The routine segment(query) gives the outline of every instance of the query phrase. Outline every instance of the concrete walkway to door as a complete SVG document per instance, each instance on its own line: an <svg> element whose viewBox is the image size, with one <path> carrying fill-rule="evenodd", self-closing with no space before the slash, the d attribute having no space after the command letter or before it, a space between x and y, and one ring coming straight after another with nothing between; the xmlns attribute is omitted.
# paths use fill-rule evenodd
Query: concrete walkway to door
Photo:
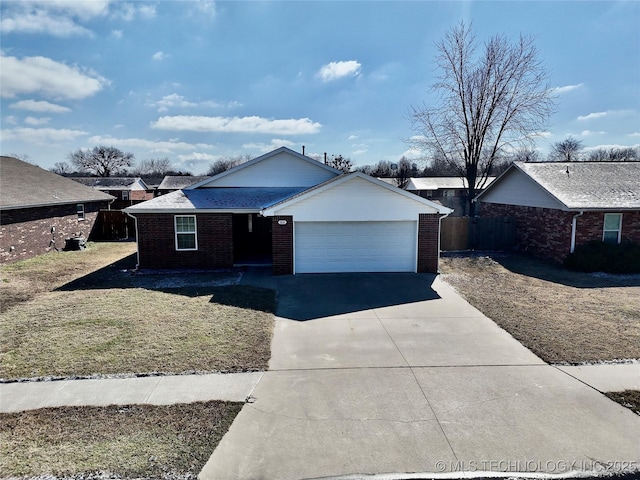
<svg viewBox="0 0 640 480"><path fill-rule="evenodd" d="M362 474L442 473L462 471L525 472L564 474L574 471L598 472L640 467L640 418L587 385L555 367L547 365L498 326L458 296L454 290L434 276L410 274L301 275L277 278L248 275L244 281L278 289L279 299L270 367L253 391L254 402L246 404L200 474L200 479L310 479Z"/></svg>

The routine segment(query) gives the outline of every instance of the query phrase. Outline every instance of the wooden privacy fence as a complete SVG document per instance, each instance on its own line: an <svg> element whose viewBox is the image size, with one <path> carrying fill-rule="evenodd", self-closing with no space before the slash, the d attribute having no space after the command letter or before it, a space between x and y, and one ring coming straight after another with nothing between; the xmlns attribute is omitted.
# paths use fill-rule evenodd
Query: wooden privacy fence
<svg viewBox="0 0 640 480"><path fill-rule="evenodd" d="M97 219L91 234L91 240L102 241L116 240L135 239L135 221L123 211L119 210L100 210Z"/></svg>
<svg viewBox="0 0 640 480"><path fill-rule="evenodd" d="M441 222L441 250L445 251L462 250L504 250L512 248L515 244L515 219L511 217L444 217Z"/></svg>

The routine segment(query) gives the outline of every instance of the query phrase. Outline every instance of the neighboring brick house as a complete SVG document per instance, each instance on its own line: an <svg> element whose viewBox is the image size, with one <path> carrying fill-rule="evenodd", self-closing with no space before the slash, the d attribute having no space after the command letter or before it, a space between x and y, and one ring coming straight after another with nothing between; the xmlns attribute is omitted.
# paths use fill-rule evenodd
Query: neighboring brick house
<svg viewBox="0 0 640 480"><path fill-rule="evenodd" d="M451 210L359 172L346 174L285 147L281 148L186 188L125 209L137 220L138 268L207 268L259 263L272 265L274 274L337 272L377 272L382 271L437 272L439 253L439 219Z"/></svg>
<svg viewBox="0 0 640 480"><path fill-rule="evenodd" d="M33 257L57 248L62 249L67 238L81 235L88 238L93 228L99 210L108 208L114 197L12 157L2 156L0 162L0 264Z"/></svg>
<svg viewBox="0 0 640 480"><path fill-rule="evenodd" d="M112 195L116 199L110 207L115 210L121 210L129 206L154 198L154 189L148 186L142 178L138 177L70 177L75 181L103 192Z"/></svg>
<svg viewBox="0 0 640 480"><path fill-rule="evenodd" d="M467 183L465 178L460 177L412 177L409 180L405 189L410 192L420 196L439 203L454 210L450 216L460 217L468 215L468 198L466 187ZM478 190L478 192L487 187L496 177L487 177Z"/></svg>
<svg viewBox="0 0 640 480"><path fill-rule="evenodd" d="M543 258L549 258L560 262L579 245L595 240L616 242L629 241L640 242L640 162L575 162L531 163L515 162L484 191L476 199L482 203L482 216L510 216L516 219L516 239L519 249Z"/></svg>

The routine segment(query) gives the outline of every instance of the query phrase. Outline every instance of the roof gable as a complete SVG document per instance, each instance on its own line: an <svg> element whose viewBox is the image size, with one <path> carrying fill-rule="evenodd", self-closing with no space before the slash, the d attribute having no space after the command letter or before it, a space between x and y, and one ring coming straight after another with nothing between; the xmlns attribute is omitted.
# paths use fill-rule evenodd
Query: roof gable
<svg viewBox="0 0 640 480"><path fill-rule="evenodd" d="M190 189L222 187L266 187L271 188L286 187L311 187L343 173L313 159L293 151L285 147L282 147L203 181L186 188Z"/></svg>
<svg viewBox="0 0 640 480"><path fill-rule="evenodd" d="M15 158L3 156L0 159L0 189L2 193L0 197L0 208L5 209L27 208L54 205L113 201L114 197L74 181Z"/></svg>
<svg viewBox="0 0 640 480"><path fill-rule="evenodd" d="M283 215L293 215L297 221L348 221L352 220L371 221L386 219L396 220L417 219L418 213L430 213L449 214L452 210L439 204L417 196L360 172L354 172L333 179L269 207L262 211L264 216Z"/></svg>
<svg viewBox="0 0 640 480"><path fill-rule="evenodd" d="M565 210L611 210L640 209L640 184L637 179L640 178L640 162L570 162L530 163L516 162L488 188L477 197L480 201L529 206L540 206Z"/></svg>
<svg viewBox="0 0 640 480"><path fill-rule="evenodd" d="M465 177L411 177L407 185L406 190L413 191L445 189L465 189L467 184ZM486 182L483 188L487 188L490 183L494 181L496 177L491 176L486 178Z"/></svg>

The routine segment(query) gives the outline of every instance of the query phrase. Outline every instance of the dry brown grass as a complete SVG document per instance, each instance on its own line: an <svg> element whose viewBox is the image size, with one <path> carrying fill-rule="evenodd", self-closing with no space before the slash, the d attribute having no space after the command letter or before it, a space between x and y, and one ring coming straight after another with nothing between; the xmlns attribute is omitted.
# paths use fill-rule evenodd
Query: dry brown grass
<svg viewBox="0 0 640 480"><path fill-rule="evenodd" d="M640 359L640 276L595 275L569 271L561 267L528 257L518 255L470 256L442 258L441 264L442 278L471 303L544 360L550 363L577 363L633 359Z"/></svg>
<svg viewBox="0 0 640 480"><path fill-rule="evenodd" d="M605 393L606 396L620 404L631 410L638 415L640 415L640 391L634 390L626 390L628 391L616 392L611 392Z"/></svg>
<svg viewBox="0 0 640 480"><path fill-rule="evenodd" d="M134 266L130 257L131 244L96 244L83 252L68 252L75 255L51 255L11 265L2 270L7 288L1 292L13 303L0 316L1 359L0 377L6 379L53 376L64 377L157 372L167 373L266 370L269 357L275 305L275 291L224 283L233 283L235 273L222 272L176 275L172 274L141 276L123 270L122 266ZM27 298L19 301L16 292L27 289Z"/></svg>
<svg viewBox="0 0 640 480"><path fill-rule="evenodd" d="M32 475L70 475L101 471L127 478L194 478L202 468L241 408L242 404L213 401L167 406L134 405L128 406L51 408L25 412L0 415L0 476Z"/></svg>

